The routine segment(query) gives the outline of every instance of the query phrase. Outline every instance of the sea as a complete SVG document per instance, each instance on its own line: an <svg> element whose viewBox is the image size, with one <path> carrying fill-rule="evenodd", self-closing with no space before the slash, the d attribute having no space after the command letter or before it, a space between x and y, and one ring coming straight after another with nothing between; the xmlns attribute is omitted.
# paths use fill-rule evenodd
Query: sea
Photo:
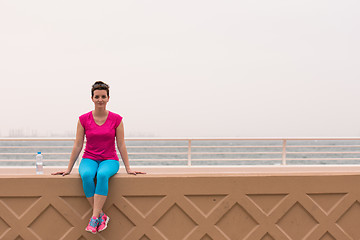
<svg viewBox="0 0 360 240"><path fill-rule="evenodd" d="M280 139L267 139L265 140L253 139L170 139L152 139L127 139L126 144L131 166L197 166L232 165L236 166L243 165L279 165L283 163L284 158L287 165L355 165L360 164L360 140L354 139L342 140L337 139L329 140L324 139L292 140L288 139L286 142L286 154L283 153L283 146L284 142ZM19 139L15 141L12 139L0 139L0 166L34 166L37 152L41 152L44 157L44 166L67 166L68 164L73 144L73 140L65 139Z"/></svg>

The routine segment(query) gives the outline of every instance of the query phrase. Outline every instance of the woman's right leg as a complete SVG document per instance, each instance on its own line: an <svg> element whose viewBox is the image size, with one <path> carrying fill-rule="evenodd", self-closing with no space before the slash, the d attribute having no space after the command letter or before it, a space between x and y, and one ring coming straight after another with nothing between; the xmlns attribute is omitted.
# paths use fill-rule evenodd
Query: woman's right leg
<svg viewBox="0 0 360 240"><path fill-rule="evenodd" d="M97 161L89 159L82 159L82 160L79 167L79 172L81 176L83 184L83 189L86 196L89 202L93 209L94 211L94 205L95 184L94 180L98 170L99 164ZM99 216L94 216L94 215L90 218L88 226L84 229L94 234L98 232L99 222Z"/></svg>
<svg viewBox="0 0 360 240"><path fill-rule="evenodd" d="M95 192L95 184L94 180L96 175L99 164L94 160L84 158L86 159L82 159L79 168L79 173L81 177L83 185L83 189L85 194L93 208L93 199Z"/></svg>

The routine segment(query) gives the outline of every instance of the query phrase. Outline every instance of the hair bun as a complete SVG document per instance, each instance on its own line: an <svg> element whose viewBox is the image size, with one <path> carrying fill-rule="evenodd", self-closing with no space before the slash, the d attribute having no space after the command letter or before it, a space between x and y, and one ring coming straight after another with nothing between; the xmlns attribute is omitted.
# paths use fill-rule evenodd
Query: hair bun
<svg viewBox="0 0 360 240"><path fill-rule="evenodd" d="M104 82L100 81L96 81L94 84L94 85L97 84L104 84Z"/></svg>
<svg viewBox="0 0 360 240"><path fill-rule="evenodd" d="M105 85L108 89L109 87L110 86L102 81L97 81L93 84L92 88L93 87L96 85Z"/></svg>

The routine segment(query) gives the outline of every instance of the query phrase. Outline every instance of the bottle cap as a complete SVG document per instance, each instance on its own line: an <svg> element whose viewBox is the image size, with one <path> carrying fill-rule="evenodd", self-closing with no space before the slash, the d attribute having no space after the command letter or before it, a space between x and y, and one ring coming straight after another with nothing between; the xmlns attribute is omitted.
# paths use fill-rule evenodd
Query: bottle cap
<svg viewBox="0 0 360 240"><path fill-rule="evenodd" d="M41 152L37 152L37 154L41 154Z"/></svg>

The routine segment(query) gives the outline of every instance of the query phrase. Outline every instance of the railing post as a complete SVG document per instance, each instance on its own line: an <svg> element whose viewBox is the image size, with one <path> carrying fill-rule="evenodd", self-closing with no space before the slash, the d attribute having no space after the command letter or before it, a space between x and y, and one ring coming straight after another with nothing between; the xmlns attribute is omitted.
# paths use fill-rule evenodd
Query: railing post
<svg viewBox="0 0 360 240"><path fill-rule="evenodd" d="M283 139L283 143L282 154L282 165L286 165L286 146L287 140L285 139Z"/></svg>
<svg viewBox="0 0 360 240"><path fill-rule="evenodd" d="M186 165L191 166L191 139L189 139L188 142L188 164Z"/></svg>

